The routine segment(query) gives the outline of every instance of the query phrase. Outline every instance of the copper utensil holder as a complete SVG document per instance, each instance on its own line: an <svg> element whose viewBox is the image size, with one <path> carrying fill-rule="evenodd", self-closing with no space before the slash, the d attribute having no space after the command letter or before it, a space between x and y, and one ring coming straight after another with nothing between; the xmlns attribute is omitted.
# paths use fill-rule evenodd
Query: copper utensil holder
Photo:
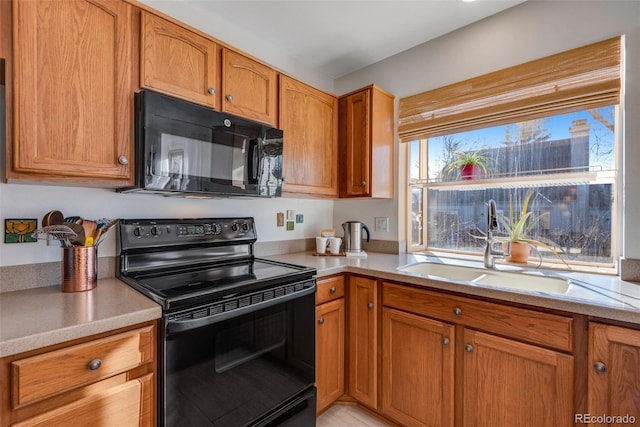
<svg viewBox="0 0 640 427"><path fill-rule="evenodd" d="M78 292L90 290L96 287L97 283L97 246L81 247L83 246L76 246L72 247L62 247L62 260L61 264L62 278L62 292Z"/></svg>

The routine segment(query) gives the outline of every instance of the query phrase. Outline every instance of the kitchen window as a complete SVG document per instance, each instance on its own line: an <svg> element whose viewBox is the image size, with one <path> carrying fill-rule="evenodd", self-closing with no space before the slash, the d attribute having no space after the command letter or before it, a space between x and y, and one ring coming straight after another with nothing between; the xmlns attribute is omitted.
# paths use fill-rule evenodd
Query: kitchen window
<svg viewBox="0 0 640 427"><path fill-rule="evenodd" d="M622 38L615 38L400 100L399 134L407 145L407 239L409 251L443 251L459 254L483 254L487 229L487 200L496 200L502 235L505 239L525 207L528 213L527 238L543 244L534 246L529 260L563 268L580 266L596 267L612 273L616 268L619 229L618 218L618 156L621 53ZM463 167L466 160L475 166Z"/></svg>

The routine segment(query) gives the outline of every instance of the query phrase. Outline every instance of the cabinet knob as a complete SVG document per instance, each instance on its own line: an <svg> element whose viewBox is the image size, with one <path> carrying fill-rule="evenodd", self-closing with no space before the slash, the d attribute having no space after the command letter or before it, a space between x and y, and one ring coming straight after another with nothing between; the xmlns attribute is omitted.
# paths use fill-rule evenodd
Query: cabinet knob
<svg viewBox="0 0 640 427"><path fill-rule="evenodd" d="M464 346L465 351L469 353L471 353L473 350L473 346L469 344L468 344Z"/></svg>
<svg viewBox="0 0 640 427"><path fill-rule="evenodd" d="M318 321L319 324L324 324L325 320L324 318L319 318Z"/></svg>
<svg viewBox="0 0 640 427"><path fill-rule="evenodd" d="M335 294L337 290L336 287L331 287L330 289L330 293L333 294Z"/></svg>
<svg viewBox="0 0 640 427"><path fill-rule="evenodd" d="M94 359L90 361L87 366L88 370L93 371L97 370L101 367L102 363L103 362L99 359Z"/></svg>
<svg viewBox="0 0 640 427"><path fill-rule="evenodd" d="M442 344L446 346L447 345L449 345L450 341L449 339L445 337L445 338L442 339Z"/></svg>
<svg viewBox="0 0 640 427"><path fill-rule="evenodd" d="M233 96L229 94L226 97L226 98L229 102L233 101Z"/></svg>
<svg viewBox="0 0 640 427"><path fill-rule="evenodd" d="M364 181L361 181L360 185L363 187L367 186L366 185L366 181L362 180Z"/></svg>
<svg viewBox="0 0 640 427"><path fill-rule="evenodd" d="M369 302L367 306L370 310L371 309L374 307L374 304L371 302Z"/></svg>
<svg viewBox="0 0 640 427"><path fill-rule="evenodd" d="M118 157L118 162L122 165L127 165L129 162L129 160L127 156L126 156L123 155Z"/></svg>
<svg viewBox="0 0 640 427"><path fill-rule="evenodd" d="M593 366L596 371L600 373L604 373L607 371L607 367L604 363L600 362L597 362L593 364Z"/></svg>
<svg viewBox="0 0 640 427"><path fill-rule="evenodd" d="M462 311L459 307L455 307L453 310L454 315L458 316L462 315Z"/></svg>
<svg viewBox="0 0 640 427"><path fill-rule="evenodd" d="M214 95L216 91L215 92L215 88L212 87L208 89L208 92L212 95Z"/></svg>

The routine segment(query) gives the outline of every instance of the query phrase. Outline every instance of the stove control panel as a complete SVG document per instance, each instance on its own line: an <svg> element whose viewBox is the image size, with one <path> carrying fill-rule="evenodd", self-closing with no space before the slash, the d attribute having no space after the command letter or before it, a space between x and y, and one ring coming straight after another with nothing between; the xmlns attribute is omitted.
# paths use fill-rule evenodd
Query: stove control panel
<svg viewBox="0 0 640 427"><path fill-rule="evenodd" d="M160 219L120 220L119 225L118 245L121 249L155 247L169 245L192 244L216 244L253 243L257 239L254 218L248 217L246 218L213 218L191 219Z"/></svg>

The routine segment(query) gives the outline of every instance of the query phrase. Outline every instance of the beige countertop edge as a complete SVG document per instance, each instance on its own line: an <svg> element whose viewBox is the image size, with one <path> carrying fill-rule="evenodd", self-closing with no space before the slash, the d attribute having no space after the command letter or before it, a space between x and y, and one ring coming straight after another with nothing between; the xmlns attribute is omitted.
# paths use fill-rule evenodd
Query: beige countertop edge
<svg viewBox="0 0 640 427"><path fill-rule="evenodd" d="M90 291L73 293L62 293L59 286L31 289L0 294L0 358L109 331L161 318L162 312L160 306L115 278L99 280L96 288Z"/></svg>
<svg viewBox="0 0 640 427"><path fill-rule="evenodd" d="M0 293L0 358L161 318L162 311L160 306L124 283L114 278L99 280L95 290L75 293L62 293L59 286L28 289L20 291ZM592 275L575 275L580 279L599 286L597 290L606 290L606 296L599 292L582 291L578 296L554 296L484 287L462 282L446 282L400 272L397 267L422 259L421 257L408 254L393 255L372 253L366 258L318 257L307 252L265 257L274 260L317 268L319 278L341 273L353 273L440 290L580 314L607 320L613 320L640 325L640 285L627 283L613 277Z"/></svg>
<svg viewBox="0 0 640 427"><path fill-rule="evenodd" d="M426 258L409 254L388 254L370 253L367 258L319 257L306 253L267 257L267 258L317 268L319 278L341 273L354 273L424 287L429 289L446 291L527 305L534 307L550 309L589 316L596 319L612 320L640 325L640 285L624 282L612 276L578 274L562 274L574 279L594 284L592 289L580 289L572 295L551 295L483 286L465 282L441 281L399 271L398 267ZM628 296L620 296L619 290L623 291ZM602 294L602 289L606 290L606 296Z"/></svg>

